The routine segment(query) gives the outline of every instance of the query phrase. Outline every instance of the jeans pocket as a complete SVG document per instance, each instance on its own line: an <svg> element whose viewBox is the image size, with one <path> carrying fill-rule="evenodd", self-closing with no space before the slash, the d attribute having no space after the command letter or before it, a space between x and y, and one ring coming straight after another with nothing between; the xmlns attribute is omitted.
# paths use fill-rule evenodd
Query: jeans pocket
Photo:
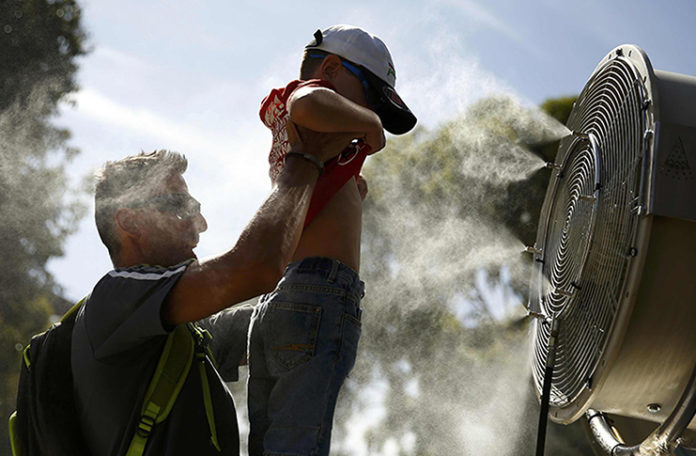
<svg viewBox="0 0 696 456"><path fill-rule="evenodd" d="M344 313L343 318L341 335L340 362L344 370L346 376L352 369L356 360L358 345L361 333L361 321L348 313Z"/></svg>
<svg viewBox="0 0 696 456"><path fill-rule="evenodd" d="M269 366L270 374L278 374L296 367L309 361L314 355L321 316L321 307L305 304L280 302L276 302L269 305L266 317L268 323L267 327L266 344L270 352L269 357L272 361Z"/></svg>

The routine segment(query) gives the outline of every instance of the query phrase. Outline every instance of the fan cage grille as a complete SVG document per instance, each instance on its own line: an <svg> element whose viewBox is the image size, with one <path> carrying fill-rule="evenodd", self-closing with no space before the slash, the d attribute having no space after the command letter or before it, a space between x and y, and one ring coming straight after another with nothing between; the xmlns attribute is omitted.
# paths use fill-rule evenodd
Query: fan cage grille
<svg viewBox="0 0 696 456"><path fill-rule="evenodd" d="M597 69L578 98L567 125L572 130L593 137L597 144L597 151L592 150L592 141L567 138L562 141L558 153L562 165L558 174L552 177L546 196L547 200L537 243L543 250L539 296L542 313L559 321L560 327L550 402L552 406L565 407L576 399L588 387L601 359L613 321L620 304L638 222L638 210L641 201L640 186L644 134L646 129L644 81L630 60L618 56ZM548 321L536 320L534 328L533 376L538 392L542 389L550 332Z"/></svg>

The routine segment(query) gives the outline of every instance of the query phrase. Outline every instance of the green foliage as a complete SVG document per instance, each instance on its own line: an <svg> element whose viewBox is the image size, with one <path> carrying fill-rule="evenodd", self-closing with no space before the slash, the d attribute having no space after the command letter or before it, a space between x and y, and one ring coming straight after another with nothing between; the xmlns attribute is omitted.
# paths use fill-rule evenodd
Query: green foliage
<svg viewBox="0 0 696 456"><path fill-rule="evenodd" d="M75 90L76 57L84 54L84 34L80 26L80 9L73 0L1 0L0 5L0 214L0 250L3 259L0 269L0 352L0 434L6 435L6 418L14 407L21 350L32 335L47 328L50 315L65 309L64 301L59 297L59 291L45 265L49 259L62 254L62 243L83 211L81 204L67 200L68 185L63 164L77 151L67 146L68 132L50 124L59 103L67 94ZM2 439L0 454L10 454L6 439Z"/></svg>
<svg viewBox="0 0 696 456"><path fill-rule="evenodd" d="M526 180L510 183L507 189L507 197L499 203L498 208L504 216L503 223L526 245L533 245L536 239L537 221L540 213L548 182L549 174L546 169L542 169L529 176ZM545 100L541 106L541 110L560 123L565 124L575 103L576 96ZM559 144L559 140L545 141L538 141L532 140L527 143L529 150L546 162L554 162Z"/></svg>
<svg viewBox="0 0 696 456"><path fill-rule="evenodd" d="M374 405L375 397L383 397L383 416L367 433L370 455L390 445L404 455L480 454L516 455L533 453L538 407L530 382L528 338L525 325L520 323L522 292L527 287L528 261L522 254L521 235L533 236L548 177L540 150L568 133L566 128L537 109L521 106L510 98L490 98L473 105L464 115L430 132L421 128L406 136L391 139L387 148L369 159L364 171L370 190L365 204L361 274L366 282L360 357L344 391L344 400L358 416ZM588 455L581 430L551 426L549 445L557 455ZM354 425L344 413L340 419L349 430ZM335 454L350 454L348 447L338 447ZM366 393L375 388L382 394Z"/></svg>
<svg viewBox="0 0 696 456"><path fill-rule="evenodd" d="M576 95L570 96L549 99L544 101L541 105L541 109L549 115L564 124L566 123L574 106L574 104L578 97Z"/></svg>
<svg viewBox="0 0 696 456"><path fill-rule="evenodd" d="M31 115L47 116L55 112L57 102L66 94L76 89L74 78L76 67L75 57L85 54L84 43L85 35L80 25L81 11L75 0L1 0L0 8L0 110L4 110L16 103L24 104L39 85L44 86L47 101L38 112Z"/></svg>

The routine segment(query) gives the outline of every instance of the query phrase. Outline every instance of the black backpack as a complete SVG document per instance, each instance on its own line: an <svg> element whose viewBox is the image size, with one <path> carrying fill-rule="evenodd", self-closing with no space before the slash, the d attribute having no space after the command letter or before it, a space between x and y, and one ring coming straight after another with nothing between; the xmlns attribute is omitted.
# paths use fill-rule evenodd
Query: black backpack
<svg viewBox="0 0 696 456"><path fill-rule="evenodd" d="M78 310L86 298L73 306L58 322L42 333L35 335L23 352L17 398L17 411L10 416L9 431L13 456L61 455L73 456L89 454L82 432L74 400L71 361L71 349L72 333ZM141 417L127 453L128 455L137 456L142 454L153 427L166 419L182 387L197 353L209 354L207 342L211 335L192 324L178 325L168 337L144 399L141 411ZM214 435L214 427L211 423L211 430ZM203 369L201 375L206 375Z"/></svg>
<svg viewBox="0 0 696 456"><path fill-rule="evenodd" d="M10 437L13 455L87 455L88 451L81 432L73 395L71 365L71 344L72 334L77 312L84 299L69 310L60 321L52 326L45 332L35 335L23 353L17 397L17 410L10 419Z"/></svg>

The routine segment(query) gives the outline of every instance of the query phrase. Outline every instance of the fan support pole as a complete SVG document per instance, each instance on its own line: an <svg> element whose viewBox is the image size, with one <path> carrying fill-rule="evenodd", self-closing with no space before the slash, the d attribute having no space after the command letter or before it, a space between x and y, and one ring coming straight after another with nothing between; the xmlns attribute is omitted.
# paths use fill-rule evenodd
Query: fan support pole
<svg viewBox="0 0 696 456"><path fill-rule="evenodd" d="M556 349L559 330L559 321L555 318L551 318L551 330L548 345L548 350L546 360L544 379L541 400L537 439L536 456L544 456L545 441L550 399L550 394L552 383L553 372L556 360Z"/></svg>
<svg viewBox="0 0 696 456"><path fill-rule="evenodd" d="M696 413L696 366L682 395L667 419L640 444L633 446L628 446L618 441L607 420L603 413L590 409L586 413L590 428L597 444L604 454L614 456L664 456L674 454L683 454L678 447L682 442L681 437ZM688 442L689 446L693 445L692 442Z"/></svg>

